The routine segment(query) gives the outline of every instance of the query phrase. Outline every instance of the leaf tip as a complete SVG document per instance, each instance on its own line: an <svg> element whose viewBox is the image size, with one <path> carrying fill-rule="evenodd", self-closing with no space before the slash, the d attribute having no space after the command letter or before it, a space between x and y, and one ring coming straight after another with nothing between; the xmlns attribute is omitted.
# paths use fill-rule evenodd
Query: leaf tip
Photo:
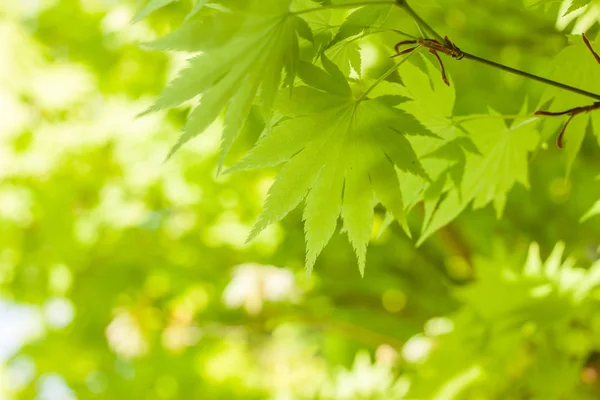
<svg viewBox="0 0 600 400"><path fill-rule="evenodd" d="M244 244L248 244L258 236L264 229L264 223L262 223L260 219L256 222L248 236Z"/></svg>
<svg viewBox="0 0 600 400"><path fill-rule="evenodd" d="M146 116L156 111L157 110L153 107L155 106L152 106L148 108L140 113L139 113L135 116L136 120L137 118L141 118Z"/></svg>
<svg viewBox="0 0 600 400"><path fill-rule="evenodd" d="M307 247L305 259L305 268L308 275L309 277L312 272L313 271L317 256L318 256L318 252L316 252L308 247ZM307 246L309 245L307 242Z"/></svg>
<svg viewBox="0 0 600 400"><path fill-rule="evenodd" d="M413 239L412 232L411 233L410 228L408 225L406 218L404 218L400 221L399 222L403 230L408 237L409 239Z"/></svg>
<svg viewBox="0 0 600 400"><path fill-rule="evenodd" d="M179 140L170 150L163 162L163 164L169 161L174 155L181 147L185 141Z"/></svg>
<svg viewBox="0 0 600 400"><path fill-rule="evenodd" d="M306 278L307 280L311 278L313 270L314 265L310 265L306 264L305 267L305 272Z"/></svg>
<svg viewBox="0 0 600 400"><path fill-rule="evenodd" d="M421 247L427 239L429 239L432 233L430 229L428 228L426 229L424 229L416 243L415 246L417 248Z"/></svg>
<svg viewBox="0 0 600 400"><path fill-rule="evenodd" d="M361 278L364 278L365 272L365 261L364 259L359 261L359 272L361 276Z"/></svg>

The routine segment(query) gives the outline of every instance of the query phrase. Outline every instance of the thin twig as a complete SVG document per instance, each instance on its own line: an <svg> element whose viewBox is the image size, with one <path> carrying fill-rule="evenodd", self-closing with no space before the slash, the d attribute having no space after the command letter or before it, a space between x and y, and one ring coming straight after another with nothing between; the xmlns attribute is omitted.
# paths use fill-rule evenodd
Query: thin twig
<svg viewBox="0 0 600 400"><path fill-rule="evenodd" d="M396 5L404 9L417 23L419 25L424 29L429 32L440 42L445 42L444 38L439 34L424 20L410 7L406 0L396 0Z"/></svg>
<svg viewBox="0 0 600 400"><path fill-rule="evenodd" d="M596 100L600 100L600 94L593 93L568 85L542 77L498 63L467 53L463 52L464 58L473 60L498 69L533 80L552 86L588 97Z"/></svg>
<svg viewBox="0 0 600 400"><path fill-rule="evenodd" d="M600 109L600 102L595 102L594 104L587 106L575 107L564 111L558 112L540 111L536 111L534 115L553 116L558 116L569 115L570 117L563 126L559 135L557 138L557 144L559 148L564 148L564 136L567 128L571 121L578 115L583 113L587 113L592 111Z"/></svg>

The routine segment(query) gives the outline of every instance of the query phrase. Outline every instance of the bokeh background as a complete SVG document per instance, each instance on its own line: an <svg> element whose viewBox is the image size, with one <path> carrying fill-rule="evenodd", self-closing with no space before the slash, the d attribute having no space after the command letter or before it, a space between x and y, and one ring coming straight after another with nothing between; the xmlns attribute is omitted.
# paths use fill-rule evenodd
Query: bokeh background
<svg viewBox="0 0 600 400"><path fill-rule="evenodd" d="M531 190L517 188L511 192L504 219L497 221L491 208L466 213L417 249L397 225L378 233L384 214L378 210L365 278L359 276L351 247L344 236L337 233L320 258L311 278L303 272L304 242L300 211L264 231L254 242L244 243L276 171L249 172L216 177L220 122L189 143L171 161L163 162L185 119L186 108L137 118L183 62L187 55L152 52L139 45L176 29L190 8L189 1L176 2L137 24L130 23L141 4L132 0L0 0L0 400L133 399L582 399L600 399L600 296L595 290L598 273L599 218L578 222L599 197L600 152L591 134L568 179L558 148L538 153L532 163ZM558 6L545 11L516 0L456 1L418 8L434 26L444 27L463 48L517 67L543 73L552 58L566 43L564 33L596 32L600 6L595 3L584 13L557 19ZM518 112L526 92L536 102L542 87L477 65L447 65L458 87L457 115L485 112L488 105L506 114ZM407 30L417 30L409 19L397 22ZM418 230L420 216L417 211L409 223Z"/></svg>

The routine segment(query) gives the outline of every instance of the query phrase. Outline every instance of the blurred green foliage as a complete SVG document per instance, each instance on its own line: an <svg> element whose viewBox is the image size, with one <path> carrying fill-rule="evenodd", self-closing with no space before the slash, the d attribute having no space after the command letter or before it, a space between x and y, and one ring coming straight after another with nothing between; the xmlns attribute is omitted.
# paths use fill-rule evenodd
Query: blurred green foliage
<svg viewBox="0 0 600 400"><path fill-rule="evenodd" d="M372 239L365 278L360 278L348 240L336 234L321 256L310 279L304 273L304 239L300 211L245 243L275 171L249 172L216 177L221 126L219 121L166 163L162 163L183 124L186 109L136 118L150 103L182 60L179 56L142 50L138 45L175 29L192 6L184 0L170 5L138 24L129 24L141 5L133 1L71 0L0 2L0 399L14 399L441 399L593 399L600 398L600 323L598 282L600 230L597 217L580 224L579 219L599 197L597 144L589 137L567 180L557 149L539 153L531 164L531 190L513 189L503 219L497 220L492 207L466 213L418 248L395 225ZM581 20L556 26L557 7L534 9L514 0L472 1L440 1L445 7L422 7L430 22L453 32L453 40L474 52L528 70L541 71L565 42L560 29L576 29ZM488 105L509 114L521 107L503 92L541 94L541 87L476 65L448 64L458 90L457 114L483 112ZM240 155L254 139L249 131L232 151ZM384 215L379 212L375 224L381 226Z"/></svg>

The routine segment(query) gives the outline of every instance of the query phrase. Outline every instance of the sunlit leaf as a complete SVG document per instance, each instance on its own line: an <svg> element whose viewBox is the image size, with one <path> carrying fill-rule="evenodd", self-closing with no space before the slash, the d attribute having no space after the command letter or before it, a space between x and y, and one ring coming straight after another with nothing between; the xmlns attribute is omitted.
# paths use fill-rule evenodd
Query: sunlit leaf
<svg viewBox="0 0 600 400"><path fill-rule="evenodd" d="M263 167L284 163L269 192L263 211L250 236L251 240L268 225L280 220L306 197L304 215L307 249L306 267L310 271L318 255L333 235L341 212L345 228L356 251L361 272L364 270L366 245L370 237L373 216L374 192L393 214L403 222L402 201L399 190L393 188L397 182L394 167L422 177L426 175L405 135L422 133L426 130L412 118L399 110L394 110L375 100L353 97L352 92L340 70L327 59L322 59L326 71L312 66L299 74L308 86L296 88L291 99L284 97L282 111L291 110L288 114L291 118L276 125L234 169ZM322 104L317 109L307 109L306 104Z"/></svg>

